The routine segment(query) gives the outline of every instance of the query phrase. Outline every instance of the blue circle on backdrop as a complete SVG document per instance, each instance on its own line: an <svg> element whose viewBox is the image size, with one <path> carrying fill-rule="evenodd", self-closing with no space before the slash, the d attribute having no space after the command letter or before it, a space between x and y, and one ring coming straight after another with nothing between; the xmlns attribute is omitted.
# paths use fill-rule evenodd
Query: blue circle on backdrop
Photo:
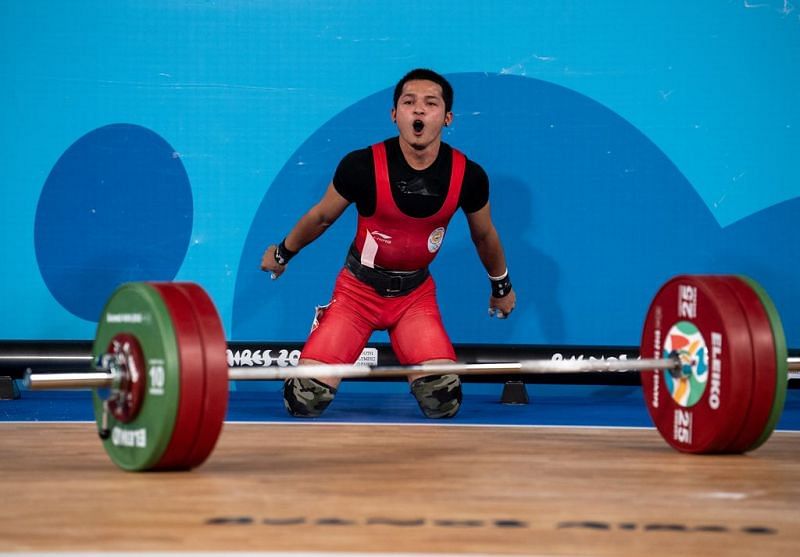
<svg viewBox="0 0 800 557"><path fill-rule="evenodd" d="M41 274L51 294L66 310L79 317L92 321L97 320L107 299L116 287L125 282L146 280L167 281L174 278L184 259L189 245L193 220L193 202L190 182L177 152L160 136L147 128L130 124L112 124L94 130L81 137L66 150L56 163L43 186L36 211L34 236L36 257Z"/></svg>

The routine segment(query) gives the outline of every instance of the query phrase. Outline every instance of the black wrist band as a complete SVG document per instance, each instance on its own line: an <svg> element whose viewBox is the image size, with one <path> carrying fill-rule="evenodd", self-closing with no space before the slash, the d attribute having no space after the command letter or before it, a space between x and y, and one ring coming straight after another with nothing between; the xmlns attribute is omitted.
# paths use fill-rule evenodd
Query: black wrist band
<svg viewBox="0 0 800 557"><path fill-rule="evenodd" d="M286 265L298 252L290 251L285 245L285 239L280 242L280 243L277 247L275 253L275 259L278 264L282 265Z"/></svg>
<svg viewBox="0 0 800 557"><path fill-rule="evenodd" d="M492 290L492 296L496 298L502 298L508 295L511 291L512 285L507 271L502 278L497 279L490 277L490 282Z"/></svg>

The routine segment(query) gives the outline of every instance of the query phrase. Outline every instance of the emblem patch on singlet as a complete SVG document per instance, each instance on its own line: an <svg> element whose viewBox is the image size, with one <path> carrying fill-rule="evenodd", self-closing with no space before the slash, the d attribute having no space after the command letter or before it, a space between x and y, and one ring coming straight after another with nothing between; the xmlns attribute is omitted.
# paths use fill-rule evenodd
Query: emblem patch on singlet
<svg viewBox="0 0 800 557"><path fill-rule="evenodd" d="M439 227L432 231L428 239L428 249L430 253L434 253L438 251L442 243L445 233L445 227Z"/></svg>

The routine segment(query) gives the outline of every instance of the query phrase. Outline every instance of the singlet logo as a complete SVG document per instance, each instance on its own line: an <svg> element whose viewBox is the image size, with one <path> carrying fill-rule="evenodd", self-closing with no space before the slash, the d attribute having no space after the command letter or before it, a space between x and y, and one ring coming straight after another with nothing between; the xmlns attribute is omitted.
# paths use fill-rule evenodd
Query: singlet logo
<svg viewBox="0 0 800 557"><path fill-rule="evenodd" d="M392 236L380 232L374 231L370 231L371 236L378 242L388 244L392 244Z"/></svg>
<svg viewBox="0 0 800 557"><path fill-rule="evenodd" d="M445 233L445 227L439 227L432 231L428 239L428 249L430 253L436 253L441 246Z"/></svg>
<svg viewBox="0 0 800 557"><path fill-rule="evenodd" d="M324 305L319 305L315 306L315 314L312 323L311 327L310 332L314 332L319 326L321 320L325 312L336 300L334 297L328 304Z"/></svg>

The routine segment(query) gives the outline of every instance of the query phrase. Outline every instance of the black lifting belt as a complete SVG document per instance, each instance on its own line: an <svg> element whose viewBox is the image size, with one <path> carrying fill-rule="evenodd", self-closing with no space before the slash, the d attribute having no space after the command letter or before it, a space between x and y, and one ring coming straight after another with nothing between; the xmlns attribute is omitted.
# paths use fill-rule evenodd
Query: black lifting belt
<svg viewBox="0 0 800 557"><path fill-rule="evenodd" d="M384 297L395 297L407 294L422 284L429 275L428 267L414 271L392 271L367 267L360 262L360 255L353 244L351 246L344 265L356 278L372 287L378 294Z"/></svg>

